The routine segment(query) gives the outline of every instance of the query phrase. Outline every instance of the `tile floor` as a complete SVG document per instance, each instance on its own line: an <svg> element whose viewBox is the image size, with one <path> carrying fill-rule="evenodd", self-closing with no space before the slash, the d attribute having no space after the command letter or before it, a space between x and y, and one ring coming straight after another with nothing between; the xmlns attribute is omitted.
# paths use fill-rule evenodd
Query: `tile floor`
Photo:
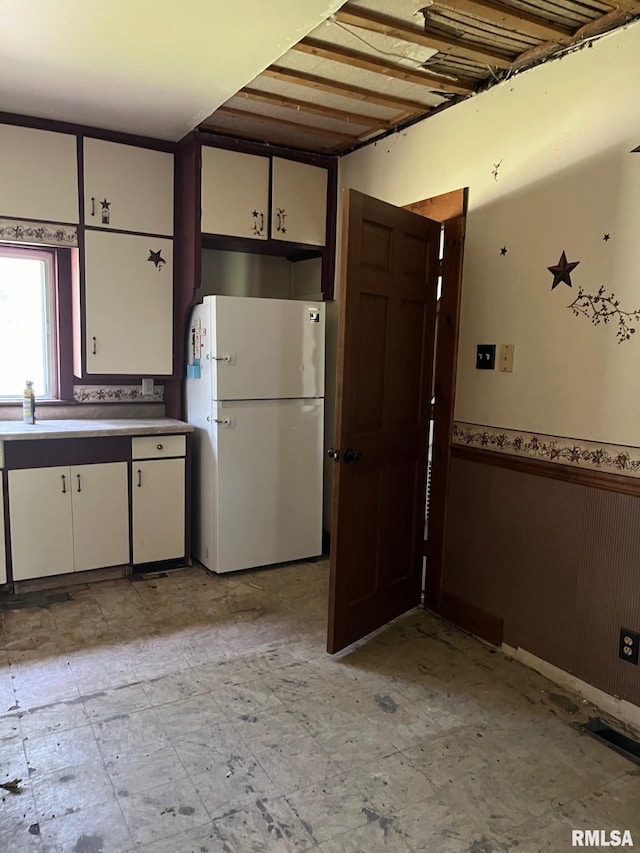
<svg viewBox="0 0 640 853"><path fill-rule="evenodd" d="M320 850L324 853L373 853L384 851L437 853L571 850L571 828L629 829L640 846L640 768L570 726L591 712L534 673L422 611L410 613L357 649L331 659L324 651L328 567L323 561L217 578L196 567L155 579L105 582L69 589L70 595L36 599L41 606L2 611L0 643L0 782L20 779L21 793L0 792L0 850L4 853L127 853L213 853Z"/></svg>

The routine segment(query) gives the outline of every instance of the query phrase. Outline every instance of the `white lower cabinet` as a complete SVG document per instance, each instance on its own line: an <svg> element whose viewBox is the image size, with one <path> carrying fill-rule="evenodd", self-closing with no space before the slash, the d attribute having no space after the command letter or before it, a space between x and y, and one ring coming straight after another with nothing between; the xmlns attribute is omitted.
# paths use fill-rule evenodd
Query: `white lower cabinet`
<svg viewBox="0 0 640 853"><path fill-rule="evenodd" d="M12 470L8 473L12 564L14 581L129 563L128 483L126 461L100 464Z"/></svg>
<svg viewBox="0 0 640 853"><path fill-rule="evenodd" d="M0 521L0 584L5 584L7 580L6 563L6 555L5 538L4 523L3 518ZM2 472L0 469L0 516L4 517L4 492L2 476Z"/></svg>
<svg viewBox="0 0 640 853"><path fill-rule="evenodd" d="M185 458L159 459L134 460L132 471L133 480L132 487L133 561L134 565L158 561L177 559L185 556Z"/></svg>

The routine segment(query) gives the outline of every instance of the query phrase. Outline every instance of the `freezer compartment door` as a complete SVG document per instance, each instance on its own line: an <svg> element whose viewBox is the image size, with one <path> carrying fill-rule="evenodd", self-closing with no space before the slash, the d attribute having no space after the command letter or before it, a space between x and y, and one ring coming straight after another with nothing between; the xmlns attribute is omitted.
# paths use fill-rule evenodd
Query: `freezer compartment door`
<svg viewBox="0 0 640 853"><path fill-rule="evenodd" d="M204 347L212 362L212 400L244 400L324 397L325 314L323 302L243 297L214 296L205 298L211 305L212 335L202 337Z"/></svg>
<svg viewBox="0 0 640 853"><path fill-rule="evenodd" d="M215 555L213 571L226 572L317 556L322 550L323 400L281 400L218 404L214 434L215 475L214 548Z"/></svg>

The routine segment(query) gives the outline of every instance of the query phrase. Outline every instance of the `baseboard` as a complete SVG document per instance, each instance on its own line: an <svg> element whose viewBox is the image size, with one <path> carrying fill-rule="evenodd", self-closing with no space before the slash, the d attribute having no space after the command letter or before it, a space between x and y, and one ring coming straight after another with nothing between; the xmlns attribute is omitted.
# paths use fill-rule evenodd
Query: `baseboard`
<svg viewBox="0 0 640 853"><path fill-rule="evenodd" d="M503 635L503 619L455 596L443 592L440 597L439 605L437 611L440 616L472 634L479 637L496 646L501 646Z"/></svg>
<svg viewBox="0 0 640 853"><path fill-rule="evenodd" d="M21 594L59 588L63 588L101 581L120 579L130 574L131 570L128 565L111 567L63 574L13 582L13 590L15 594Z"/></svg>
<svg viewBox="0 0 640 853"><path fill-rule="evenodd" d="M628 726L636 732L640 732L640 706L606 693L527 651L519 647L515 648L503 643L501 647L504 654L519 661L560 686L580 696L603 711L603 712Z"/></svg>

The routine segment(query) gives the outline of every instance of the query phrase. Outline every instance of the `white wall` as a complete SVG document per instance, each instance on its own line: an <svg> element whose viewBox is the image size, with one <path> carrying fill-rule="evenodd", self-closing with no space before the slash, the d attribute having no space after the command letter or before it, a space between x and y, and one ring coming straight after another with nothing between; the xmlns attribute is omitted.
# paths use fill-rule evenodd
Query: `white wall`
<svg viewBox="0 0 640 853"><path fill-rule="evenodd" d="M640 321L632 339L618 344L615 325L594 325L584 316L575 317L568 306L578 295L578 287L594 295L601 285L615 294L624 310L640 310L640 155L629 152L640 143L637 88L640 77L640 23L635 23L567 56L525 72L412 127L340 160L340 188L353 188L399 205L469 186L470 199L464 269L456 419L474 423L640 446L640 394L637 389L640 359ZM475 370L475 348L477 343L516 344L514 374ZM552 275L546 268L557 263L563 250L568 260L581 262L571 275L572 289L561 283L552 291ZM499 164L496 181L492 170Z"/></svg>

